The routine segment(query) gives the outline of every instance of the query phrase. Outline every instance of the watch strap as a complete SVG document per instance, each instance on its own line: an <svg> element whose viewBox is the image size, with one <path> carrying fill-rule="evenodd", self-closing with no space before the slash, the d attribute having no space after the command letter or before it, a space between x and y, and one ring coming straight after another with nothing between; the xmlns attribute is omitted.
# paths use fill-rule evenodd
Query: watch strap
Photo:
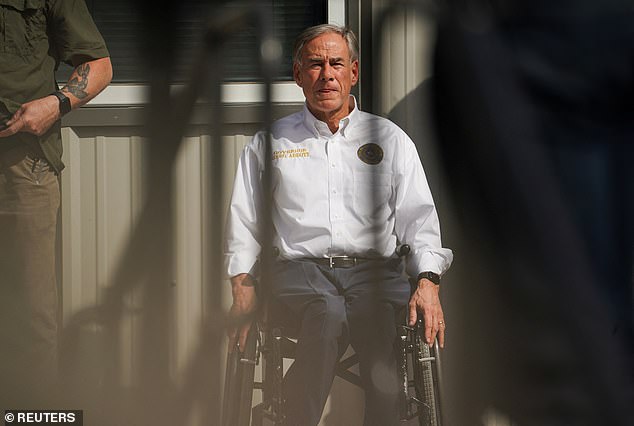
<svg viewBox="0 0 634 426"><path fill-rule="evenodd" d="M70 100L65 94L60 91L56 91L51 94L56 97L57 97L59 101L59 105L60 115L63 116L69 112L71 111L71 105Z"/></svg>
<svg viewBox="0 0 634 426"><path fill-rule="evenodd" d="M424 278L427 279L433 283L439 286L441 278L440 275L430 271L424 271L419 274L417 278L417 282Z"/></svg>

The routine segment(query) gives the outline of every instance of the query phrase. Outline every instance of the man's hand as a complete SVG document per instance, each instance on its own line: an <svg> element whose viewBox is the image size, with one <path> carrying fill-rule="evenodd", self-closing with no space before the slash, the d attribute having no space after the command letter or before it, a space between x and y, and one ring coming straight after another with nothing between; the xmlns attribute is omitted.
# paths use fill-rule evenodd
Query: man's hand
<svg viewBox="0 0 634 426"><path fill-rule="evenodd" d="M230 320L240 322L255 312L257 305L257 298L253 278L248 274L244 273L235 276L231 278L233 302L229 312ZM249 319L239 325L232 323L229 327L227 331L229 339L229 350L232 351L237 341L241 352L243 352L246 344L247 335L252 324L253 320Z"/></svg>
<svg viewBox="0 0 634 426"><path fill-rule="evenodd" d="M40 136L50 129L53 124L60 118L59 106L59 102L56 97L51 95L25 103L16 112L6 123L7 128L0 132L0 137L8 137L20 132L25 132Z"/></svg>
<svg viewBox="0 0 634 426"><path fill-rule="evenodd" d="M61 89L69 98L73 109L80 107L92 99L108 85L112 78L112 66L109 56L82 63L77 62L76 67L69 78L68 84ZM30 133L39 136L44 135L60 117L59 101L55 96L51 95L22 104L19 110L6 122L7 128L0 132L0 138L11 136L20 132Z"/></svg>
<svg viewBox="0 0 634 426"><path fill-rule="evenodd" d="M444 348L445 325L443 312L439 297L439 286L425 278L418 281L417 287L410 300L409 305L409 326L415 326L419 312L423 314L425 329L425 339L427 344L432 346L437 334L439 342L441 348Z"/></svg>

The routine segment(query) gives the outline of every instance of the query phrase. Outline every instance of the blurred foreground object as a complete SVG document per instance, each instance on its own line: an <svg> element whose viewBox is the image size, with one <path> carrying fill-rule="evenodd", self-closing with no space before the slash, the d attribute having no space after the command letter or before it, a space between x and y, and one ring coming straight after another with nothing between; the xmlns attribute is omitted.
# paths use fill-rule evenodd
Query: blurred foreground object
<svg viewBox="0 0 634 426"><path fill-rule="evenodd" d="M494 406L524 425L627 425L634 424L632 301L632 279L634 200L634 119L634 7L624 2L487 2L451 2L440 26L437 48L435 98L439 135L461 223L471 285L464 285L463 303L468 317L479 319L465 324L465 346L474 352L465 358L479 361L484 368L469 368L463 424L473 424L487 406Z"/></svg>

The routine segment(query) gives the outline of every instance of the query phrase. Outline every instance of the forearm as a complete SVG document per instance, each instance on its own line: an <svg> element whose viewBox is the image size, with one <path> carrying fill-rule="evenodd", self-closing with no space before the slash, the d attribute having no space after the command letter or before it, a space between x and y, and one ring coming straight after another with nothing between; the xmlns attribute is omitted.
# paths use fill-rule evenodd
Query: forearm
<svg viewBox="0 0 634 426"><path fill-rule="evenodd" d="M106 57L82 63L75 68L66 86L62 87L62 91L70 100L72 109L80 107L96 96L100 92L110 83L112 76L112 69L110 59ZM24 103L6 123L6 128L0 132L0 138L7 137L20 132L30 133L39 136L43 135L60 117L59 101L55 96L50 95Z"/></svg>
<svg viewBox="0 0 634 426"><path fill-rule="evenodd" d="M75 109L87 103L103 90L111 82L112 76L112 65L109 57L106 57L78 64L69 78L68 83L60 90L70 99L72 108Z"/></svg>
<svg viewBox="0 0 634 426"><path fill-rule="evenodd" d="M232 286L232 294L234 297L239 296L242 292L243 288L245 287L249 288L249 293L254 286L254 282L253 278L250 274L246 273L242 273L231 277L230 281Z"/></svg>
<svg viewBox="0 0 634 426"><path fill-rule="evenodd" d="M233 303L230 309L229 314L231 320L228 327L229 347L232 351L237 342L238 348L245 348L248 333L257 307L257 296L253 279L249 274L244 273L231 277Z"/></svg>
<svg viewBox="0 0 634 426"><path fill-rule="evenodd" d="M247 315L254 311L257 301L257 295L255 289L255 284L253 278L248 274L244 273L235 276L231 278L233 304L231 309L234 314Z"/></svg>

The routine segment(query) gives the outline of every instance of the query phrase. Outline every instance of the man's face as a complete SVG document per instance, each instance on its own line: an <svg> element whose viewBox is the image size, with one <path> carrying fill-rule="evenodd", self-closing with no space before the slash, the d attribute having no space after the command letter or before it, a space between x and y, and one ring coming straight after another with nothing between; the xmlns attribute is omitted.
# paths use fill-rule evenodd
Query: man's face
<svg viewBox="0 0 634 426"><path fill-rule="evenodd" d="M310 111L319 119L334 118L344 118L349 112L348 108L350 89L358 82L358 61L351 62L348 47L343 37L335 33L326 33L315 38L304 45L301 54L301 64L294 64L294 78L296 82L303 90Z"/></svg>

